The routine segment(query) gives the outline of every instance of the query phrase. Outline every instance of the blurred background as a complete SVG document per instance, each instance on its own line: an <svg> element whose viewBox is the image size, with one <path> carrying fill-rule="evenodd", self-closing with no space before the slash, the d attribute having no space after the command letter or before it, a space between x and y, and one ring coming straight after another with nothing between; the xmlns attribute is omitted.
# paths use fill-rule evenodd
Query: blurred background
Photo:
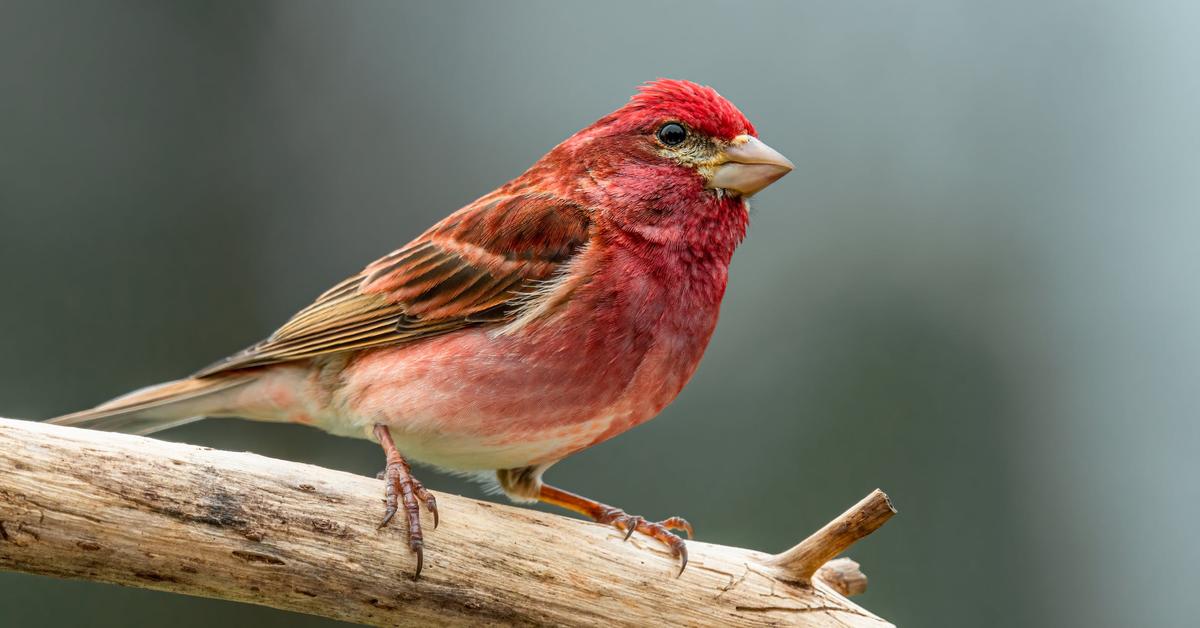
<svg viewBox="0 0 1200 628"><path fill-rule="evenodd" d="M1200 369L1200 5L1184 2L604 2L244 2L0 0L0 397L0 415L38 419L85 407L144 384L181 376L259 339L327 287L523 169L560 140L623 103L640 82L666 75L711 84L745 110L767 142L797 163L797 171L756 198L749 238L735 257L721 324L692 385L658 419L556 466L547 476L557 484L653 518L686 514L703 540L779 552L878 486L892 494L901 515L852 551L872 580L861 605L903 626L1187 626L1200 614L1200 547L1191 528L1200 515L1196 374ZM326 626L331 622L251 606L5 573L0 575L0 623L12 625ZM221 420L169 431L161 437L372 474L383 465L377 446L298 427ZM420 477L432 488L480 497L477 486L427 470Z"/></svg>

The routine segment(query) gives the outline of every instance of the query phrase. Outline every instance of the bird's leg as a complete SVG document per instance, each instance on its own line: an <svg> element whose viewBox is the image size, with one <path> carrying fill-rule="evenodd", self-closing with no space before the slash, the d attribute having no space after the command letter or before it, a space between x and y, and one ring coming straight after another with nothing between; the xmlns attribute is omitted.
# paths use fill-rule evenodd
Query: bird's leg
<svg viewBox="0 0 1200 628"><path fill-rule="evenodd" d="M387 426L377 423L374 427L374 433L386 453L386 468L380 475L386 484L385 502L386 512L379 528L385 527L396 513L401 504L404 509L407 521L409 547L416 555L417 561L414 580L418 579L423 566L423 536L420 518L420 509L419 502L423 502L434 518L434 528L438 526L438 512L435 498L421 483L412 476L411 468L397 449Z"/></svg>
<svg viewBox="0 0 1200 628"><path fill-rule="evenodd" d="M650 522L639 516L630 515L618 508L612 507L555 487L543 484L538 494L538 501L564 508L588 517L599 523L612 525L625 533L626 540L636 531L651 537L668 546L674 556L681 559L680 575L688 563L688 555L684 540L670 531L679 530L685 531L689 539L693 537L693 527L682 517L672 517L659 522Z"/></svg>

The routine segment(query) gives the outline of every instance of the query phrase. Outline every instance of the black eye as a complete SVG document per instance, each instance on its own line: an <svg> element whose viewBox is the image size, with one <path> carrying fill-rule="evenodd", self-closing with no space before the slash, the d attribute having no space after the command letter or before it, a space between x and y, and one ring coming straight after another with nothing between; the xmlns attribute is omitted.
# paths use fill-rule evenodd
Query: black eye
<svg viewBox="0 0 1200 628"><path fill-rule="evenodd" d="M660 128L657 133L658 139L664 144L668 146L676 146L683 142L687 136L687 132L679 123L667 123Z"/></svg>

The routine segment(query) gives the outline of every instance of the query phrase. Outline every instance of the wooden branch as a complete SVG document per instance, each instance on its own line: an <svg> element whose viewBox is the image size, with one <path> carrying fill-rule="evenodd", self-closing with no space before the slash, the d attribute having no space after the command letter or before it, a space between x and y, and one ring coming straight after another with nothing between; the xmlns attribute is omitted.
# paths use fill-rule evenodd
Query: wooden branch
<svg viewBox="0 0 1200 628"><path fill-rule="evenodd" d="M767 560L768 564L775 567L783 574L797 576L806 582L824 565L857 541L875 531L897 512L884 492L877 489L857 504L792 548Z"/></svg>
<svg viewBox="0 0 1200 628"><path fill-rule="evenodd" d="M427 520L425 569L419 582L410 578L414 565L400 526L376 529L384 487L376 480L308 465L132 436L0 419L0 569L113 583L251 603L370 625L702 625L747 626L768 623L809 626L878 627L890 625L842 596L857 569L837 560L818 571L813 562L831 557L887 519L879 509L878 492L792 550L776 557L743 549L690 541L691 563L678 579L676 562L659 545L635 535L629 542L609 527L529 510L438 493L442 525L435 531Z"/></svg>
<svg viewBox="0 0 1200 628"><path fill-rule="evenodd" d="M844 557L831 560L816 571L813 577L823 581L835 590L845 596L852 596L864 593L867 589L868 579L860 569L860 564L849 558Z"/></svg>

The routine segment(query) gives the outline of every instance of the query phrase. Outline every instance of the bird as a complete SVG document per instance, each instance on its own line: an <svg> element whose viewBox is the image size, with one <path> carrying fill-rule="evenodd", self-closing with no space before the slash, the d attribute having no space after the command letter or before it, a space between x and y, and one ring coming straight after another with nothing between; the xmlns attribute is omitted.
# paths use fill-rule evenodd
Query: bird
<svg viewBox="0 0 1200 628"><path fill-rule="evenodd" d="M330 288L264 340L182 379L143 388L89 409L48 420L56 424L146 435L207 417L230 417L311 425L331 433L374 440L384 451L385 506L381 529L402 511L418 579L424 563L425 534L419 514L423 506L438 524L436 499L413 474L411 462L472 476L494 485L514 502L552 504L621 530L627 539L636 532L662 542L684 570L688 547L677 531L693 536L693 527L680 516L654 522L543 482L543 474L555 463L653 418L677 397L695 371L716 326L733 253L745 237L749 221L748 198L793 170L793 163L759 139L756 129L738 108L712 88L684 80L658 79L641 85L627 103L561 142L520 175L454 212L405 245Z"/></svg>

